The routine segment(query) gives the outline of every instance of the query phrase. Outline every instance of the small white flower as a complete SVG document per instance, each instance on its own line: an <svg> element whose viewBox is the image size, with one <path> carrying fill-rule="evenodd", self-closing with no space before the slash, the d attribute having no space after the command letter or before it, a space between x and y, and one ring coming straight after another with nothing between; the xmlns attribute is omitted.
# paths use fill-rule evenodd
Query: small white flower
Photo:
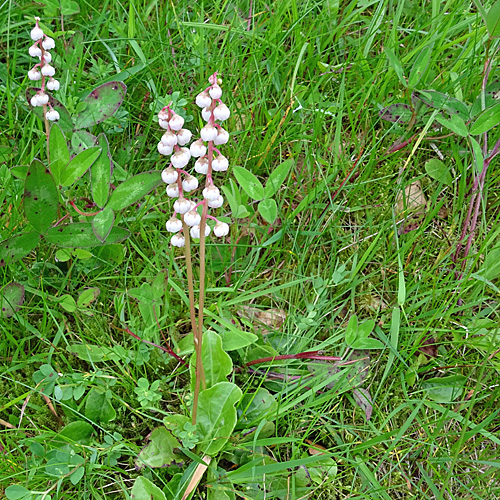
<svg viewBox="0 0 500 500"><path fill-rule="evenodd" d="M178 143L177 135L172 132L172 131L168 130L168 131L164 133L161 139L162 143L167 146L172 147Z"/></svg>
<svg viewBox="0 0 500 500"><path fill-rule="evenodd" d="M41 38L42 38L44 34L42 30L42 29L39 28L38 23L37 23L36 27L32 29L30 34L31 38L33 41L37 41Z"/></svg>
<svg viewBox="0 0 500 500"><path fill-rule="evenodd" d="M184 123L184 118L177 114L173 114L169 122L170 128L173 130L177 131L181 129L183 127Z"/></svg>
<svg viewBox="0 0 500 500"><path fill-rule="evenodd" d="M182 197L179 197L174 203L174 209L177 213L182 214L184 214L191 210L191 204L190 200L188 200Z"/></svg>
<svg viewBox="0 0 500 500"><path fill-rule="evenodd" d="M41 73L40 72L37 68L34 68L29 71L28 72L28 78L32 81L37 81L41 79L42 77Z"/></svg>
<svg viewBox="0 0 500 500"><path fill-rule="evenodd" d="M182 183L183 189L184 191L189 192L194 190L198 188L198 179L191 175L183 179Z"/></svg>
<svg viewBox="0 0 500 500"><path fill-rule="evenodd" d="M195 163L194 168L197 173L205 175L208 173L208 159L205 157L200 157Z"/></svg>
<svg viewBox="0 0 500 500"><path fill-rule="evenodd" d="M192 135L191 131L187 129L181 129L177 134L177 141L180 146L183 146L187 144L191 141Z"/></svg>
<svg viewBox="0 0 500 500"><path fill-rule="evenodd" d="M200 226L198 225L194 225L190 230L191 237L198 239L200 238ZM209 235L211 230L210 226L207 223L205 226L205 237Z"/></svg>
<svg viewBox="0 0 500 500"><path fill-rule="evenodd" d="M43 56L44 62L46 64L48 64L52 62L52 57L50 53L49 52L45 52ZM41 57L40 58L41 60Z"/></svg>
<svg viewBox="0 0 500 500"><path fill-rule="evenodd" d="M40 90L37 94L38 105L41 106L47 104L49 100L49 96L43 92L41 91Z"/></svg>
<svg viewBox="0 0 500 500"><path fill-rule="evenodd" d="M190 152L193 157L200 157L205 155L207 150L206 146L204 144L202 139L199 139L191 144L190 148Z"/></svg>
<svg viewBox="0 0 500 500"><path fill-rule="evenodd" d="M178 177L178 172L174 169L172 167L168 167L162 171L161 177L163 182L167 184L172 184L176 182Z"/></svg>
<svg viewBox="0 0 500 500"><path fill-rule="evenodd" d="M178 150L172 155L171 160L172 165L176 168L182 168L186 166L189 162L191 156L190 152L188 148L183 147Z"/></svg>
<svg viewBox="0 0 500 500"><path fill-rule="evenodd" d="M46 85L48 90L55 91L59 90L60 86L60 85L59 81L51 77L47 83Z"/></svg>
<svg viewBox="0 0 500 500"><path fill-rule="evenodd" d="M207 203L210 208L219 208L223 205L224 201L223 197L220 194L219 197L215 200L209 200L208 203Z"/></svg>
<svg viewBox="0 0 500 500"><path fill-rule="evenodd" d="M177 247L181 248L185 246L185 241L184 237L181 234L177 234L173 236L172 237L170 241L171 245Z"/></svg>
<svg viewBox="0 0 500 500"><path fill-rule="evenodd" d="M220 154L217 158L213 159L212 163L212 167L214 171L226 171L228 168L229 164L228 160L225 156L221 155Z"/></svg>
<svg viewBox="0 0 500 500"><path fill-rule="evenodd" d="M166 228L168 232L176 233L182 230L182 221L174 216L173 217L169 219L166 223Z"/></svg>
<svg viewBox="0 0 500 500"><path fill-rule="evenodd" d="M179 189L177 183L173 183L169 185L168 185L166 189L166 193L169 197L173 198L177 198L179 195Z"/></svg>
<svg viewBox="0 0 500 500"><path fill-rule="evenodd" d="M208 93L209 92L204 91L197 95L196 100L196 105L200 107L201 108L209 107L210 106L212 101Z"/></svg>
<svg viewBox="0 0 500 500"><path fill-rule="evenodd" d="M38 46L37 44L30 46L29 51L30 56L35 57L39 57L42 55L42 51L41 50Z"/></svg>
<svg viewBox="0 0 500 500"><path fill-rule="evenodd" d="M173 151L173 147L169 146L167 146L160 141L157 146L158 152L162 155L167 155L165 156L171 155Z"/></svg>
<svg viewBox="0 0 500 500"><path fill-rule="evenodd" d="M206 187L203 191L203 197L208 200L211 201L217 200L220 195L220 191L219 190L215 185L210 185L212 186Z"/></svg>
<svg viewBox="0 0 500 500"><path fill-rule="evenodd" d="M210 96L214 99L220 99L220 98L222 95L222 90L218 84L214 84L210 89L209 92Z"/></svg>
<svg viewBox="0 0 500 500"><path fill-rule="evenodd" d="M190 210L194 210L195 209L197 204L192 200L190 200Z"/></svg>
<svg viewBox="0 0 500 500"><path fill-rule="evenodd" d="M168 112L166 109L162 109L158 114L158 118L159 120L168 121L169 117Z"/></svg>
<svg viewBox="0 0 500 500"><path fill-rule="evenodd" d="M214 144L217 145L222 145L227 143L229 139L229 134L225 129L221 128L220 128L217 136L214 140Z"/></svg>
<svg viewBox="0 0 500 500"><path fill-rule="evenodd" d="M206 142L213 141L217 137L218 133L217 128L212 125L208 124L202 128L200 132L201 139Z"/></svg>
<svg viewBox="0 0 500 500"><path fill-rule="evenodd" d="M55 121L59 120L60 116L58 111L53 109L52 109L48 111L47 112L45 116L46 116L47 120L51 121Z"/></svg>
<svg viewBox="0 0 500 500"><path fill-rule="evenodd" d="M216 74L215 73L209 76L208 80L211 85L213 85L219 82L218 81Z"/></svg>
<svg viewBox="0 0 500 500"><path fill-rule="evenodd" d="M46 38L42 41L42 45L45 50L50 50L54 48L55 48L55 42L52 38L48 37L44 37Z"/></svg>
<svg viewBox="0 0 500 500"><path fill-rule="evenodd" d="M54 76L55 72L55 68L49 65L50 64L46 64L41 68L41 72L43 76Z"/></svg>
<svg viewBox="0 0 500 500"><path fill-rule="evenodd" d="M214 228L214 233L217 237L221 237L226 236L229 232L229 226L227 223L221 222L217 222Z"/></svg>
<svg viewBox="0 0 500 500"><path fill-rule="evenodd" d="M31 105L34 107L41 106L38 101L38 96L36 95L34 95L30 100Z"/></svg>
<svg viewBox="0 0 500 500"><path fill-rule="evenodd" d="M191 210L185 214L184 217L184 221L187 225L192 227L200 224L201 220L201 216L195 210Z"/></svg>
<svg viewBox="0 0 500 500"><path fill-rule="evenodd" d="M223 121L230 117L230 111L228 107L225 104L221 103L214 109L213 113L216 120Z"/></svg>
<svg viewBox="0 0 500 500"><path fill-rule="evenodd" d="M203 108L201 112L203 120L207 121L207 123L210 119L212 115L212 111L208 108L207 107Z"/></svg>
<svg viewBox="0 0 500 500"><path fill-rule="evenodd" d="M168 120L159 119L159 124L161 128L168 130L169 128L169 124Z"/></svg>

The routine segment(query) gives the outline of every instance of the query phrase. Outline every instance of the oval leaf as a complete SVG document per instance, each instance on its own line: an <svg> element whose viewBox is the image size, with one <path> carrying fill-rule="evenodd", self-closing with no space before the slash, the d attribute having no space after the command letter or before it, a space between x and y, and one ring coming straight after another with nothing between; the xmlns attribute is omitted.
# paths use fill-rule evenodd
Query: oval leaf
<svg viewBox="0 0 500 500"><path fill-rule="evenodd" d="M379 111L379 115L381 119L394 123L406 124L409 123L413 115L413 113L409 105L401 103L396 103L386 107Z"/></svg>
<svg viewBox="0 0 500 500"><path fill-rule="evenodd" d="M25 289L21 284L17 283L10 283L2 288L0 291L0 317L4 317L7 318L13 316L20 308L24 301Z"/></svg>
<svg viewBox="0 0 500 500"><path fill-rule="evenodd" d="M132 488L130 496L132 500L166 500L165 494L147 478L141 476L136 479Z"/></svg>
<svg viewBox="0 0 500 500"><path fill-rule="evenodd" d="M91 166L100 154L101 148L97 147L93 147L83 151L73 158L61 174L60 185L66 187L70 186L84 174Z"/></svg>
<svg viewBox="0 0 500 500"><path fill-rule="evenodd" d="M410 72L408 83L408 87L414 87L418 84L426 70L429 64L432 52L432 47L428 46L422 49L417 56Z"/></svg>
<svg viewBox="0 0 500 500"><path fill-rule="evenodd" d="M134 176L125 181L116 188L111 195L107 206L116 211L121 210L138 201L158 186L162 184L161 175L161 171L149 171Z"/></svg>
<svg viewBox="0 0 500 500"><path fill-rule="evenodd" d="M262 185L258 179L255 175L244 168L240 166L233 167L233 172L238 182L243 190L252 198L257 201L261 200L265 198L264 189Z"/></svg>
<svg viewBox="0 0 500 500"><path fill-rule="evenodd" d="M452 177L447 166L440 160L436 158L434 158L425 162L425 169L428 175L432 178L446 185L451 186L453 181Z"/></svg>
<svg viewBox="0 0 500 500"><path fill-rule="evenodd" d="M106 393L100 391L96 389L92 389L87 397L85 405L85 416L94 423L108 423L116 418L116 413L109 399L107 398Z"/></svg>
<svg viewBox="0 0 500 500"><path fill-rule="evenodd" d="M367 350L374 349L384 349L385 345L380 341L376 339L368 338L364 338L366 339L358 339L350 346L354 349L369 349Z"/></svg>
<svg viewBox="0 0 500 500"><path fill-rule="evenodd" d="M264 199L259 203L258 207L258 211L267 222L271 224L276 220L277 216L277 205L274 199Z"/></svg>
<svg viewBox="0 0 500 500"><path fill-rule="evenodd" d="M110 207L106 207L103 211L99 212L92 220L92 227L95 235L99 240L100 242L104 242L107 238L113 226L114 222L114 212Z"/></svg>
<svg viewBox="0 0 500 500"><path fill-rule="evenodd" d="M353 315L349 320L346 330L345 337L345 341L347 345L351 346L357 338L358 326L357 316Z"/></svg>
<svg viewBox="0 0 500 500"><path fill-rule="evenodd" d="M78 307L87 307L98 297L100 293L100 289L96 287L95 287L84 290L79 296L77 302Z"/></svg>
<svg viewBox="0 0 500 500"><path fill-rule="evenodd" d="M462 375L452 375L450 376L433 378L427 380L422 384L422 388L427 391L427 395L436 402L443 403L451 402L459 398L463 391L467 378Z"/></svg>
<svg viewBox="0 0 500 500"><path fill-rule="evenodd" d="M141 450L136 461L136 466L139 470L145 466L155 468L176 465L181 466L183 463L182 457L173 452L180 447L179 441L164 427L158 427L151 432L149 443Z"/></svg>
<svg viewBox="0 0 500 500"><path fill-rule="evenodd" d="M87 247L96 247L104 244L96 238L91 223L73 223L52 228L46 233L47 240L56 245L62 247L71 248L78 247L82 248ZM106 244L113 244L124 240L130 235L129 231L119 227L113 227L110 232L106 240Z"/></svg>
<svg viewBox="0 0 500 500"><path fill-rule="evenodd" d="M97 206L103 209L108 199L113 165L111 156L109 152L109 145L105 134L99 134L96 145L101 147L102 149L101 153L91 168L90 172L91 178L91 190L93 199Z"/></svg>
<svg viewBox="0 0 500 500"><path fill-rule="evenodd" d="M51 164L48 166L54 177L56 184L59 184L60 172L70 161L70 155L64 134L57 123L53 123L51 126L49 139L50 155ZM54 164L60 168L53 168Z"/></svg>
<svg viewBox="0 0 500 500"><path fill-rule="evenodd" d="M0 242L0 267L2 267L23 258L31 252L39 243L41 237L36 231L23 234L17 235Z"/></svg>
<svg viewBox="0 0 500 500"><path fill-rule="evenodd" d="M452 115L447 119L440 115L436 115L436 121L453 132L462 137L467 137L469 134L466 126L464 120L457 115Z"/></svg>
<svg viewBox="0 0 500 500"><path fill-rule="evenodd" d="M24 199L24 206L26 217L32 225L34 229L43 234L57 218L58 214L57 210L58 206L58 193L57 188L51 173L39 160L33 160L28 170L25 182Z"/></svg>
<svg viewBox="0 0 500 500"><path fill-rule="evenodd" d="M96 145L97 138L92 134L86 131L82 130L78 130L73 133L71 140L71 144L73 149L76 154L78 154L87 149Z"/></svg>
<svg viewBox="0 0 500 500"><path fill-rule="evenodd" d="M104 84L94 89L83 101L87 105L84 110L76 115L75 120L75 129L88 128L105 120L110 117L118 110L124 99L126 92L126 85L122 82L113 81Z"/></svg>
<svg viewBox="0 0 500 500"><path fill-rule="evenodd" d="M497 0L490 8L486 16L486 26L489 34L491 38L500 37L500 0Z"/></svg>
<svg viewBox="0 0 500 500"><path fill-rule="evenodd" d="M470 129L470 135L478 135L486 132L500 123L500 102L492 107L484 110L483 112L479 114L475 121L472 125Z"/></svg>
<svg viewBox="0 0 500 500"><path fill-rule="evenodd" d="M283 184L290 171L294 164L294 160L291 158L289 158L273 169L266 183L265 190L265 197L269 198L273 196Z"/></svg>

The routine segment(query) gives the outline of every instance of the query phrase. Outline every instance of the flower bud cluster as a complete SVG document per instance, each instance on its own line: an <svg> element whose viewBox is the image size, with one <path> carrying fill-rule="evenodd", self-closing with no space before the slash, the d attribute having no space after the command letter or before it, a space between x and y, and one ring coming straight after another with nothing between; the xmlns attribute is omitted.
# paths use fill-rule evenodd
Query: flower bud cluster
<svg viewBox="0 0 500 500"><path fill-rule="evenodd" d="M207 215L208 208L220 208L224 201L217 186L213 183L212 172L226 171L230 163L214 146L224 144L229 140L229 133L218 124L230 116L229 108L221 102L222 90L215 72L209 79L210 86L196 97L196 104L202 108L202 115L207 123L200 132L200 138L192 143L189 149L185 146L191 141L192 135L190 131L183 129L184 119L171 110L169 106L164 107L158 115L159 124L166 131L158 144L158 152L163 155L171 155L170 165L162 171L162 179L167 185L166 192L169 197L176 198L173 215L166 223L166 230L175 234L170 240L173 246L182 247L186 244L182 233L183 223L190 227L190 235L194 238L200 238L202 224L207 237L212 229L206 222L206 217L216 221L213 231L216 236L223 237L229 233L229 224L219 221L211 215ZM184 197L185 193L194 192L199 186L198 179L184 170L191 157L197 158L193 169L199 174L206 175L205 187L202 192L203 200L197 203ZM200 208L201 214L196 210Z"/></svg>
<svg viewBox="0 0 500 500"><path fill-rule="evenodd" d="M49 106L49 110L46 111L45 116L47 120L52 121L58 120L60 116L57 110L53 109L49 102L49 96L44 90L57 91L60 87L59 81L53 78L55 74L55 68L49 64L52 62L52 56L49 51L55 47L55 43L53 39L44 34L42 29L38 26L40 20L37 16L35 19L36 23L35 27L30 31L31 39L35 42L29 49L29 54L33 57L38 58L40 62L34 65L32 69L28 72L28 78L32 81L41 81L41 89L31 98L30 102L33 107L42 106Z"/></svg>

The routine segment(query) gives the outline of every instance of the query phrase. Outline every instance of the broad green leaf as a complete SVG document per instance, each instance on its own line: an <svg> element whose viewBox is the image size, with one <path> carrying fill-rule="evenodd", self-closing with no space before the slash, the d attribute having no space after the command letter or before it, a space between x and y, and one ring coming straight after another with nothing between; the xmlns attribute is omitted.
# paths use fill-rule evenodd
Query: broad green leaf
<svg viewBox="0 0 500 500"><path fill-rule="evenodd" d="M96 287L92 287L85 290L79 295L77 302L77 304L79 308L83 307L87 307L98 297L100 293L100 289Z"/></svg>
<svg viewBox="0 0 500 500"><path fill-rule="evenodd" d="M106 395L106 393L94 388L92 389L87 397L85 404L85 417L95 423L108 423L116 418L116 413L110 401Z"/></svg>
<svg viewBox="0 0 500 500"><path fill-rule="evenodd" d="M436 121L453 132L462 137L467 137L469 134L466 126L464 120L457 115L451 115L449 119L447 119L442 116L438 114L436 117Z"/></svg>
<svg viewBox="0 0 500 500"><path fill-rule="evenodd" d="M73 134L71 138L71 145L75 153L78 154L84 151L89 148L96 146L97 139L94 135L87 131L81 130L76 130Z"/></svg>
<svg viewBox="0 0 500 500"><path fill-rule="evenodd" d="M253 393L248 393L244 395L238 407L238 422L235 428L240 429L249 428L259 424L262 419L273 420L273 413L277 410L278 406L275 397L264 388L259 388Z"/></svg>
<svg viewBox="0 0 500 500"><path fill-rule="evenodd" d="M500 0L498 0L489 9L486 15L486 25L489 35L493 38L500 37Z"/></svg>
<svg viewBox="0 0 500 500"><path fill-rule="evenodd" d="M63 132L71 132L74 127L71 117L69 113L62 103L55 98L48 92L47 93L49 96L49 105L59 112L60 116L59 120L57 122L59 126ZM41 88L28 88L26 91L26 98L29 104L31 99ZM42 121L44 120L43 107L34 107L30 106L34 114L38 116Z"/></svg>
<svg viewBox="0 0 500 500"><path fill-rule="evenodd" d="M92 221L92 227L95 235L100 242L104 242L107 238L113 226L115 217L112 209L108 206L96 215L94 217Z"/></svg>
<svg viewBox="0 0 500 500"><path fill-rule="evenodd" d="M420 81L423 75L427 69L431 58L432 50L432 46L426 46L421 50L417 56L410 72L409 80L407 85L411 88L415 87Z"/></svg>
<svg viewBox="0 0 500 500"><path fill-rule="evenodd" d="M84 174L91 166L97 158L101 151L101 147L93 147L83 151L73 158L61 174L60 183L62 186L66 187L70 186Z"/></svg>
<svg viewBox="0 0 500 500"><path fill-rule="evenodd" d="M58 302L61 307L67 311L71 313L72 313L77 310L77 305L74 299L71 295L67 294L63 294L59 299Z"/></svg>
<svg viewBox="0 0 500 500"><path fill-rule="evenodd" d="M179 441L164 427L158 427L152 431L148 444L140 452L136 461L136 468L140 469L146 466L156 468L177 465L179 466L183 464L183 457L174 452L180 447Z"/></svg>
<svg viewBox="0 0 500 500"><path fill-rule="evenodd" d="M500 276L500 243L497 243L486 255L482 269L480 272L483 277L490 281Z"/></svg>
<svg viewBox="0 0 500 500"><path fill-rule="evenodd" d="M61 169L60 165L65 167L70 162L70 154L65 137L60 127L57 123L53 123L51 126L49 138L50 157L51 163L49 168L54 177L56 184L59 184L59 174L62 169ZM54 162L57 166L57 168L52 167Z"/></svg>
<svg viewBox="0 0 500 500"><path fill-rule="evenodd" d="M19 500L25 498L27 499L32 497L31 491L22 486L18 485L9 485L5 490L5 495L7 499L12 500Z"/></svg>
<svg viewBox="0 0 500 500"><path fill-rule="evenodd" d="M197 426L197 431L200 437L200 443L197 448L199 453L203 453L213 456L223 448L230 437L237 421L237 415L234 406L241 398L242 394L241 390L234 384L229 382L221 382L208 389L200 392L198 405Z"/></svg>
<svg viewBox="0 0 500 500"><path fill-rule="evenodd" d="M500 78L496 78L489 84L487 86L484 92L484 110L491 107L498 103L498 99L500 98ZM481 93L476 99L473 104L471 108L470 117L473 118L483 110L482 97Z"/></svg>
<svg viewBox="0 0 500 500"><path fill-rule="evenodd" d="M91 190L93 199L97 206L103 209L108 199L111 179L112 165L111 156L109 152L109 145L105 134L102 133L98 136L96 145L101 147L102 149L101 153L91 168L90 172L91 182Z"/></svg>
<svg viewBox="0 0 500 500"><path fill-rule="evenodd" d="M48 241L58 246L70 248L79 247L96 247L104 244L96 238L91 223L72 223L65 225L57 226L50 229L46 235ZM109 235L106 240L106 244L115 244L129 237L130 232L120 227L113 227Z"/></svg>
<svg viewBox="0 0 500 500"><path fill-rule="evenodd" d="M261 215L268 223L273 224L277 217L277 205L275 199L265 199L260 202L258 206L258 210Z"/></svg>
<svg viewBox="0 0 500 500"><path fill-rule="evenodd" d="M113 115L123 102L126 92L126 86L123 82L112 81L99 86L92 91L82 102L87 104L84 110L77 114L75 118L75 129L89 128L94 125L102 122Z"/></svg>
<svg viewBox="0 0 500 500"><path fill-rule="evenodd" d="M357 316L353 315L349 320L346 330L345 335L345 341L347 345L351 346L356 339L358 335L358 325Z"/></svg>
<svg viewBox="0 0 500 500"><path fill-rule="evenodd" d="M373 320L367 320L362 323L358 325L357 335L357 339L361 339L366 338L370 335L373 330L375 326L375 321Z"/></svg>
<svg viewBox="0 0 500 500"><path fill-rule="evenodd" d="M264 189L262 185L256 176L252 173L244 168L239 166L233 167L233 172L238 182L243 190L253 199L257 201L261 200L265 198Z"/></svg>
<svg viewBox="0 0 500 500"><path fill-rule="evenodd" d="M233 365L231 358L224 350L222 346L222 338L216 333L210 330L203 334L202 351L202 357L206 383L209 388L220 382L226 381L229 374L231 373ZM195 352L190 359L191 390L194 392L196 377L195 378L196 354Z"/></svg>
<svg viewBox="0 0 500 500"><path fill-rule="evenodd" d="M109 199L107 206L115 211L121 210L137 202L157 187L162 184L160 171L148 171L134 176L121 183L112 193Z"/></svg>
<svg viewBox="0 0 500 500"><path fill-rule="evenodd" d="M294 164L294 160L291 158L289 158L272 170L266 183L264 191L264 198L271 198L282 186L290 171Z"/></svg>
<svg viewBox="0 0 500 500"><path fill-rule="evenodd" d="M4 286L0 291L0 318L2 317L7 318L13 316L20 308L24 301L25 293L24 286L18 283L11 283Z"/></svg>
<svg viewBox="0 0 500 500"><path fill-rule="evenodd" d="M428 175L439 182L451 187L453 180L448 167L440 160L435 158L428 160L425 164L425 169Z"/></svg>
<svg viewBox="0 0 500 500"><path fill-rule="evenodd" d="M365 338L363 339L358 339L350 346L354 349L360 350L383 349L385 348L385 345L380 341L376 339L370 338Z"/></svg>
<svg viewBox="0 0 500 500"><path fill-rule="evenodd" d="M52 176L49 170L38 160L33 160L27 173L24 188L24 206L26 217L37 232L44 233L58 217L58 192Z"/></svg>
<svg viewBox="0 0 500 500"><path fill-rule="evenodd" d="M500 123L500 102L492 107L486 109L478 115L476 119L470 128L470 135L479 135L483 133L488 131Z"/></svg>
<svg viewBox="0 0 500 500"><path fill-rule="evenodd" d="M0 268L23 258L29 254L39 243L41 235L36 232L29 232L14 236L0 242Z"/></svg>
<svg viewBox="0 0 500 500"><path fill-rule="evenodd" d="M71 250L65 249L60 249L56 251L56 261L61 262L65 262L69 261L72 257L72 255Z"/></svg>
<svg viewBox="0 0 500 500"><path fill-rule="evenodd" d="M412 110L408 104L399 103L395 103L386 107L379 111L379 115L381 119L394 123L404 124L408 124L412 118L413 114Z"/></svg>
<svg viewBox="0 0 500 500"><path fill-rule="evenodd" d="M167 500L165 495L162 490L155 485L148 479L141 476L136 478L129 497L133 500Z"/></svg>
<svg viewBox="0 0 500 500"><path fill-rule="evenodd" d="M429 398L439 403L448 403L454 401L460 397L463 391L467 378L462 375L451 375L451 376L431 378L422 383L422 388L426 391Z"/></svg>
<svg viewBox="0 0 500 500"><path fill-rule="evenodd" d="M67 351L77 356L81 359L90 363L95 363L108 360L117 361L120 359L114 350L108 347L88 344L72 344L67 347Z"/></svg>
<svg viewBox="0 0 500 500"><path fill-rule="evenodd" d="M428 106L437 109L444 111L451 116L455 115L459 117L463 120L468 120L470 112L468 106L461 101L449 95L430 89L432 90L415 90L412 94L412 99L414 98L418 99Z"/></svg>
<svg viewBox="0 0 500 500"><path fill-rule="evenodd" d="M67 424L49 443L58 447L70 443L74 443L87 444L94 430L93 426L89 423L85 421L77 421Z"/></svg>

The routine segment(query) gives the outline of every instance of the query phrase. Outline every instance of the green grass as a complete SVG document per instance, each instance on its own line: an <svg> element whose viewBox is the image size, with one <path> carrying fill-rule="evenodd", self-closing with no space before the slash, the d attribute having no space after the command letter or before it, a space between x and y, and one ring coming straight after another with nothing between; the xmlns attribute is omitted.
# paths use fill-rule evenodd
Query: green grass
<svg viewBox="0 0 500 500"><path fill-rule="evenodd" d="M57 68L62 86L57 95L71 110L88 90L106 81L123 80L129 90L119 115L95 127L92 133L107 132L118 175L127 176L164 166L155 148L161 134L154 114L156 102L177 90L187 100L193 133L200 125L192 101L214 70L222 72L226 101L232 112L228 127L233 136L224 151L231 165L244 165L264 182L274 167L290 156L296 161L292 173L277 194L280 221L271 227L257 216L235 221L226 245L209 244L207 312L243 322L246 329L259 328L249 319L238 319L243 306L284 309L287 318L272 341L282 355L320 349L331 355L346 355L345 330L350 316L377 321L373 337L384 342L386 349L370 351L370 364L363 386L373 397L373 414L368 421L349 391L313 390L265 377L266 365L255 374L244 367L233 378L243 391L262 386L276 394L279 402L274 435L235 446L265 453L280 463L310 458L310 448L322 446L338 465L335 477L315 483L307 492L315 499L493 499L500 496L498 388L498 279L486 283L476 274L499 237L499 170L494 160L488 172L478 226L462 281L456 279L452 258L467 212L472 182L472 156L465 140L456 136L434 140L454 178L452 186L441 185L426 174L424 163L437 155L428 140L385 154L399 136L410 137L403 127L381 121L377 111L391 103L411 101L383 50L392 48L408 78L417 53L432 46L432 57L417 88L439 90L472 103L480 92L487 34L479 16L466 2L384 2L281 1L80 2L80 13L64 17L64 30L83 32L83 49L73 68ZM26 301L16 317L0 319L0 418L17 429L0 426L0 487L18 484L43 492L55 483L43 474L44 464L33 459L30 444L49 440L62 428L37 389L32 375L46 362L67 376L80 376L87 388L107 386L112 391L116 420L98 427L97 442L86 451L96 465L75 487L68 482L52 498L124 498L138 474L133 463L148 434L167 413L185 409L189 378L166 354L141 344L119 328L124 326L156 343L165 343L154 321L147 323L130 291L164 273L167 287L155 309L164 336L175 346L189 330L189 309L175 290L187 290L182 254L169 248L164 223L172 207L160 188L139 206L122 213L121 224L133 234L124 244L124 261L116 267L96 258L57 265L54 246L41 246L26 258L0 270L0 286L15 281L26 286ZM22 204L23 184L9 170L46 156L42 124L29 109L24 97L31 62L27 52L34 15L40 15L45 28L61 32L61 17L50 17L39 5L4 3L0 20L1 148L1 240L27 228ZM398 197L418 179L428 204L415 231L400 232L403 216L395 208ZM464 393L452 403L434 402L423 385L428 378L465 375ZM80 343L129 349L129 362L87 362L70 353L69 346ZM92 315L64 312L56 298L98 286L101 295L90 307ZM156 411L141 409L134 392L138 378L161 379L162 400ZM283 489L282 499L304 496L287 465L276 473L272 491ZM253 481L236 469L230 473L241 498L263 498L245 487ZM268 368L286 375L307 375L307 362L291 361ZM430 336L436 340L438 357L419 356L418 347ZM146 473L161 488L171 476L166 468ZM267 464L256 481L270 486L273 468ZM204 478L195 499L210 492ZM58 414L68 423L63 404L54 402ZM65 35L59 35L54 53L61 52ZM490 131L490 145L497 140L498 128ZM116 460L109 462L110 449L117 449ZM118 431L122 438L104 441Z"/></svg>

